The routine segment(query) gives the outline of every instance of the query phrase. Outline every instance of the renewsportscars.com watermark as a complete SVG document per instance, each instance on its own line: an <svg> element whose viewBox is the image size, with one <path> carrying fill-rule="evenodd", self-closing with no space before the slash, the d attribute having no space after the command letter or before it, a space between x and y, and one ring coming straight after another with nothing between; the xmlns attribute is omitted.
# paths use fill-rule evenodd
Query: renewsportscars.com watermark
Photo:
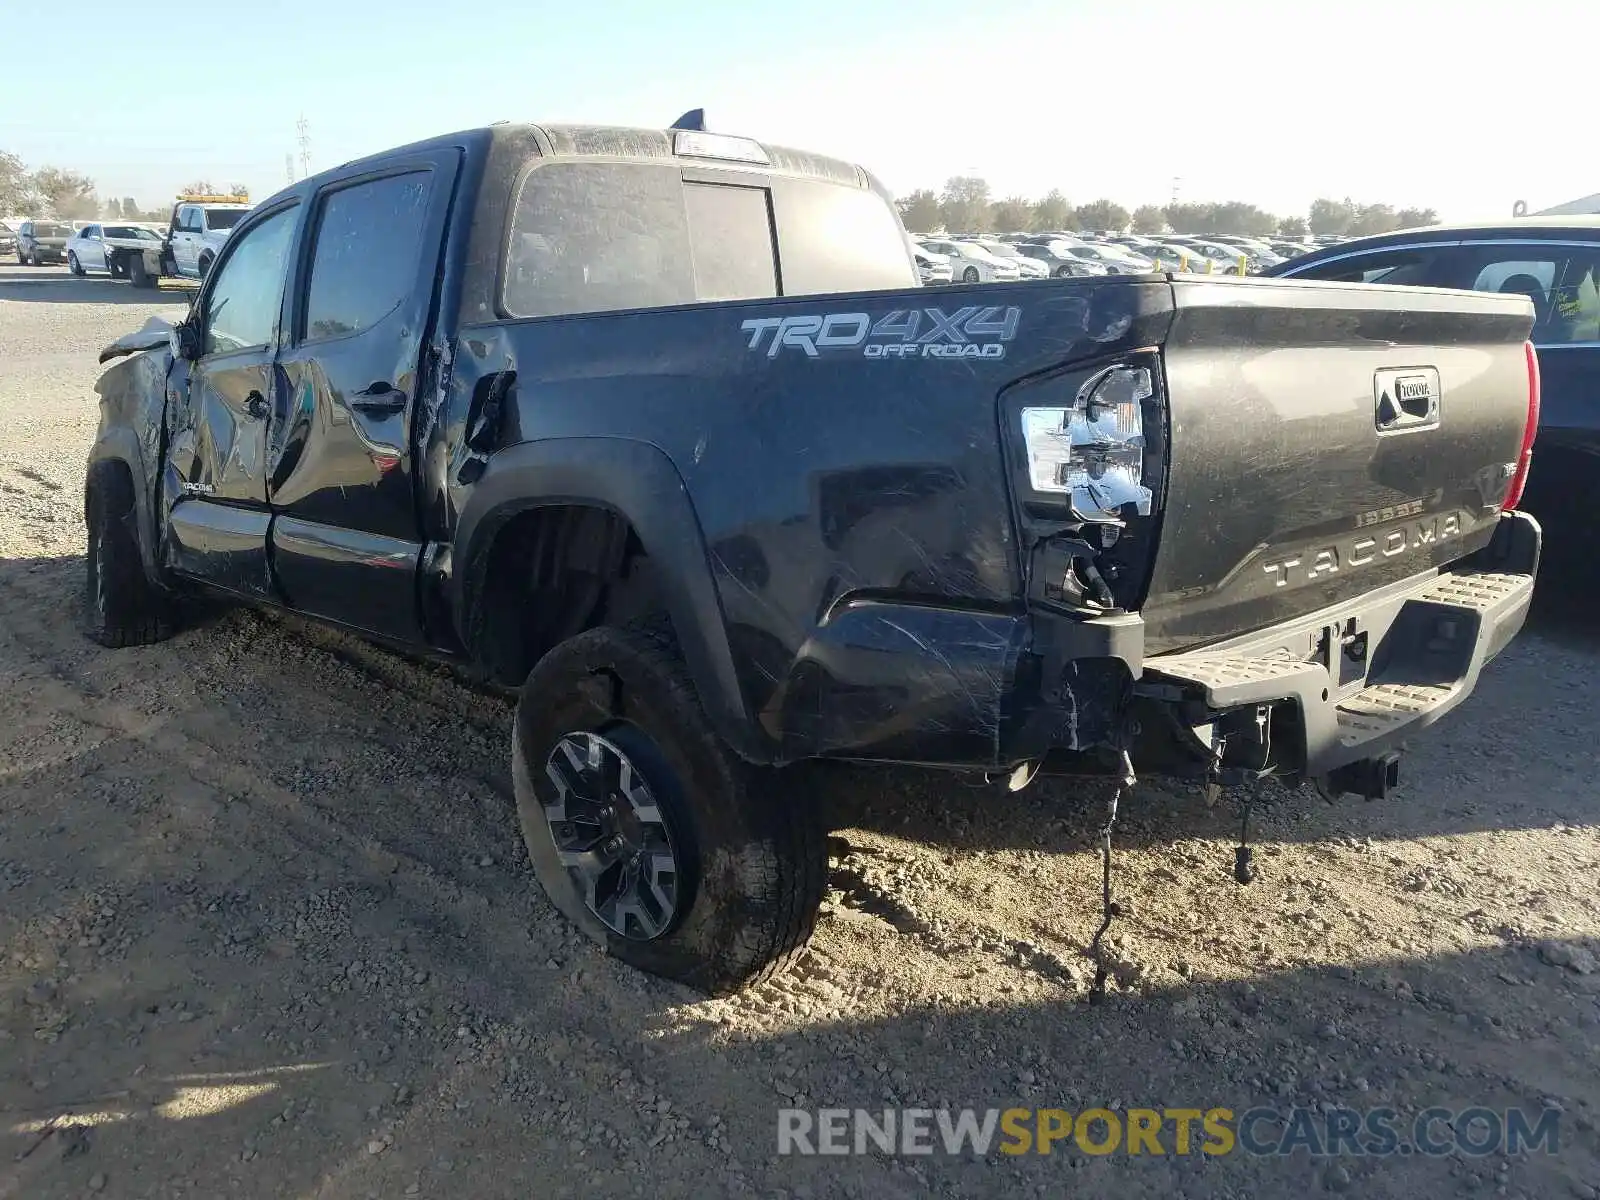
<svg viewBox="0 0 1600 1200"><path fill-rule="evenodd" d="M1284 1156L1300 1151L1316 1156L1467 1155L1558 1151L1560 1109L1427 1108L1407 1120L1393 1108L1329 1109L1253 1107L1238 1113L1228 1108L1179 1108L1069 1109L1052 1108L966 1109L894 1108L876 1109L778 1109L777 1148L780 1154L845 1156L854 1154L927 1155L1049 1154L1071 1150L1090 1155L1221 1155Z"/></svg>

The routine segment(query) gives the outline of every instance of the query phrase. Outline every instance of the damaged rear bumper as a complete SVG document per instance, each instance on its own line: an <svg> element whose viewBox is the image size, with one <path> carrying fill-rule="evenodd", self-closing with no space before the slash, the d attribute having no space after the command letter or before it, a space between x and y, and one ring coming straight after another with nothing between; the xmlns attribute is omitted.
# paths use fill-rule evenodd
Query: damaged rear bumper
<svg viewBox="0 0 1600 1200"><path fill-rule="evenodd" d="M1489 546L1437 575L1407 581L1295 621L1195 651L1149 659L1138 689L1140 696L1186 716L1189 730L1207 730L1228 742L1243 738L1229 764L1251 770L1322 779L1362 764L1380 763L1409 737L1442 717L1472 693L1483 667L1505 647L1524 624L1532 597L1543 537L1536 521L1525 513L1502 514ZM1215 737L1199 751L1214 751Z"/></svg>
<svg viewBox="0 0 1600 1200"><path fill-rule="evenodd" d="M1115 766L1105 752L1125 732L1134 735L1134 764L1143 773L1195 775L1212 768L1216 733L1231 743L1227 767L1314 778L1383 754L1445 714L1472 691L1482 667L1510 641L1525 621L1540 553L1541 531L1531 516L1502 515L1491 545L1443 573L1400 583L1331 609L1196 651L1144 658L1142 620L1134 613L1086 619L1038 607L1026 613L981 612L873 599L844 603L812 633L767 719L786 760L819 755L1003 771L1029 761L1056 770L1098 774ZM1265 733L1267 746L1248 746L1234 727Z"/></svg>

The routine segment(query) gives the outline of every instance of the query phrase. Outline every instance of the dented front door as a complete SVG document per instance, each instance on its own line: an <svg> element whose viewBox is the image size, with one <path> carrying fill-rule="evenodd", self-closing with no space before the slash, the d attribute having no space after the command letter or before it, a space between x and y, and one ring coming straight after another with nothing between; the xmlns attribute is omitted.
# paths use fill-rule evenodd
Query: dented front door
<svg viewBox="0 0 1600 1200"><path fill-rule="evenodd" d="M267 556L268 527L266 437L269 417L279 390L275 369L280 310L300 208L293 204L265 213L234 237L197 300L189 320L199 340L199 357L171 377L168 412L169 445L163 488L167 517L166 557L171 567L222 588L252 597L274 598Z"/></svg>

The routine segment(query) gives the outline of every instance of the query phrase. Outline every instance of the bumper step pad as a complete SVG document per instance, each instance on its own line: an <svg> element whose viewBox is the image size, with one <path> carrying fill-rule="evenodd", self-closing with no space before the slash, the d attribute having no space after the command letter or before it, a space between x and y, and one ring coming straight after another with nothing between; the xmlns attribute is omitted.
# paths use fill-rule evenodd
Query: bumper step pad
<svg viewBox="0 0 1600 1200"><path fill-rule="evenodd" d="M1339 613L1326 622L1314 619L1265 632L1245 644L1150 658L1145 663L1145 675L1199 692L1208 708L1219 711L1280 701L1295 701L1301 711L1307 739L1306 764L1316 773L1393 747L1402 737L1431 723L1471 692L1482 665L1499 652L1521 626L1532 592L1532 576L1489 572L1464 572L1434 577L1397 596L1389 596L1365 608ZM1371 646L1370 672L1357 690L1340 689L1321 657L1307 660L1305 653L1320 631L1353 621Z"/></svg>

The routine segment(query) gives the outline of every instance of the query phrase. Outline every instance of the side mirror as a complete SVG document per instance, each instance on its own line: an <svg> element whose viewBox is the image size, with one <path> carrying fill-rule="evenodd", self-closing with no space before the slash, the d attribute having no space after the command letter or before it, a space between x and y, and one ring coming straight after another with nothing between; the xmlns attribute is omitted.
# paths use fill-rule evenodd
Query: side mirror
<svg viewBox="0 0 1600 1200"><path fill-rule="evenodd" d="M175 358L191 361L197 360L200 356L201 344L198 330L187 318L173 327L169 337L169 345Z"/></svg>

